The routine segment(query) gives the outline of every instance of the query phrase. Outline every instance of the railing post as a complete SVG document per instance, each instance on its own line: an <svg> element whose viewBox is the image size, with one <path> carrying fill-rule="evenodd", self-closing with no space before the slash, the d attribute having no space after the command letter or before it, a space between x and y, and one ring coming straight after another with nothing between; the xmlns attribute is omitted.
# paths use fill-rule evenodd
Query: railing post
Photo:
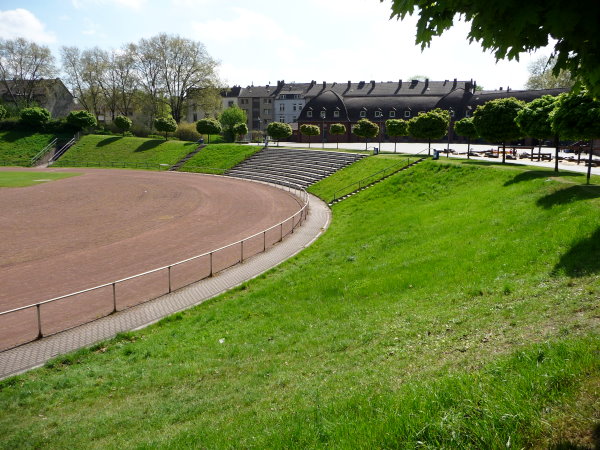
<svg viewBox="0 0 600 450"><path fill-rule="evenodd" d="M43 336L42 329L41 318L40 303L36 304L37 315L38 327L38 334L37 339L41 339Z"/></svg>
<svg viewBox="0 0 600 450"><path fill-rule="evenodd" d="M171 266L168 266L168 293L170 293L172 292L171 279Z"/></svg>
<svg viewBox="0 0 600 450"><path fill-rule="evenodd" d="M242 263L244 258L244 240L242 240L241 243L241 248L240 263Z"/></svg>
<svg viewBox="0 0 600 450"><path fill-rule="evenodd" d="M296 215L292 216L292 223L291 234L295 233L294 232L295 222L295 216Z"/></svg>
<svg viewBox="0 0 600 450"><path fill-rule="evenodd" d="M266 250L266 231L267 230L263 231L263 252L267 251Z"/></svg>
<svg viewBox="0 0 600 450"><path fill-rule="evenodd" d="M112 283L113 299L113 313L117 312L116 292L116 283L114 282Z"/></svg>
<svg viewBox="0 0 600 450"><path fill-rule="evenodd" d="M213 275L213 252L210 252L209 256L210 258L210 272L209 277L212 277Z"/></svg>
<svg viewBox="0 0 600 450"><path fill-rule="evenodd" d="M280 227L280 241L278 242L282 242L283 234L283 222L281 222Z"/></svg>

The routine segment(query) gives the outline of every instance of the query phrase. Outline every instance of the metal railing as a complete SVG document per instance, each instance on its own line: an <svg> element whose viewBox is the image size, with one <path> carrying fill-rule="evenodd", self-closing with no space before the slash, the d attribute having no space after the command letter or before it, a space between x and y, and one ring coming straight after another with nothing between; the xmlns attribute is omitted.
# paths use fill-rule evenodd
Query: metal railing
<svg viewBox="0 0 600 450"><path fill-rule="evenodd" d="M59 139L55 138L52 141L33 157L31 158L30 165L32 166L38 161L49 151L55 146L58 140Z"/></svg>
<svg viewBox="0 0 600 450"><path fill-rule="evenodd" d="M335 202L339 198L356 191L380 179L390 175L410 165L410 158L406 158L396 163L370 175L362 179L352 183L337 190L333 193L333 197L330 203Z"/></svg>
<svg viewBox="0 0 600 450"><path fill-rule="evenodd" d="M180 261L131 276L82 290L6 311L0 312L0 352L101 318L122 310L170 293L240 263L280 242L304 222L308 214L309 196L302 187L279 186L294 196L299 203L300 209L290 217L266 229L245 238L224 246Z"/></svg>
<svg viewBox="0 0 600 450"><path fill-rule="evenodd" d="M58 150L55 153L50 160L52 163L56 161L71 147L80 139L80 133L76 133L71 139Z"/></svg>

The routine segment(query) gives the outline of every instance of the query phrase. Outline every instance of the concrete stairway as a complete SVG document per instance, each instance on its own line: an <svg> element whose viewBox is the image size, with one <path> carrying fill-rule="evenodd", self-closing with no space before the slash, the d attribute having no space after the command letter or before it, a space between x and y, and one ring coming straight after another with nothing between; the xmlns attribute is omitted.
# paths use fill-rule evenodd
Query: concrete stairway
<svg viewBox="0 0 600 450"><path fill-rule="evenodd" d="M261 151L229 170L226 175L288 185L294 187L299 186L306 187L330 175L340 169L367 156L361 154L314 150L306 150L278 147L270 147Z"/></svg>
<svg viewBox="0 0 600 450"><path fill-rule="evenodd" d="M183 158L177 162L172 166L167 170L169 171L176 171L191 158L196 154L203 148L206 147L206 144L202 144L197 147L197 148L190 152Z"/></svg>

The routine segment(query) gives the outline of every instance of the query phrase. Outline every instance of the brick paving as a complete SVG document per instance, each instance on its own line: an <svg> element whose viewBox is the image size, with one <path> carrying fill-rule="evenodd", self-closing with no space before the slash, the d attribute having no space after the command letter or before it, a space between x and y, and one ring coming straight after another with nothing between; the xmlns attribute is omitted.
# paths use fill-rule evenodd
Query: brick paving
<svg viewBox="0 0 600 450"><path fill-rule="evenodd" d="M194 306L248 280L257 276L291 257L312 243L329 225L331 212L325 203L311 195L309 213L305 222L281 242L265 252L248 259L242 263L221 272L212 278L208 278L169 294L131 308L80 326L0 353L0 379L23 372L42 365L51 358L113 337L120 332L138 329L149 325L168 315Z"/></svg>

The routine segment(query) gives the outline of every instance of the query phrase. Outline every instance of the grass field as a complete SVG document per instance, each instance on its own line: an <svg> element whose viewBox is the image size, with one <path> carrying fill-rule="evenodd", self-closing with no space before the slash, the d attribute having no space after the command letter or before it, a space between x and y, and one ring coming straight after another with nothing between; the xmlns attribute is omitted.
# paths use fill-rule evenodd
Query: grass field
<svg viewBox="0 0 600 450"><path fill-rule="evenodd" d="M333 207L332 227L308 249L264 275L191 310L171 316L158 324L59 358L40 369L0 382L0 448L233 448L513 448L588 445L591 449L600 417L598 394L600 387L600 189L580 185L586 179L578 174L555 177L549 171L516 167L492 167L473 163L427 161Z"/></svg>
<svg viewBox="0 0 600 450"><path fill-rule="evenodd" d="M308 191L328 202L333 198L334 192L339 197L355 190L359 186L354 184L368 177L370 179L365 183L377 181L390 173L381 171L400 164L403 161L407 161L410 155L377 155L361 159L357 162L310 186ZM418 158L414 157L410 161L414 161Z"/></svg>
<svg viewBox="0 0 600 450"><path fill-rule="evenodd" d="M158 170L161 164L173 165L187 154L196 148L198 144L186 141L151 139L132 137L109 136L99 135L86 135L62 157L55 163L56 167L84 166L105 167L138 167Z"/></svg>
<svg viewBox="0 0 600 450"><path fill-rule="evenodd" d="M0 164L7 165L29 165L31 158L34 156L55 138L56 136L52 134L41 134L15 130L13 131L0 131Z"/></svg>
<svg viewBox="0 0 600 450"><path fill-rule="evenodd" d="M184 164L180 170L191 172L212 172L207 168L229 169L262 149L262 147L258 146L242 144L209 144Z"/></svg>
<svg viewBox="0 0 600 450"><path fill-rule="evenodd" d="M39 172L28 172L6 171L0 171L0 188L5 187L24 187L39 184L44 182L57 180L74 176L79 175L78 173L61 173Z"/></svg>

